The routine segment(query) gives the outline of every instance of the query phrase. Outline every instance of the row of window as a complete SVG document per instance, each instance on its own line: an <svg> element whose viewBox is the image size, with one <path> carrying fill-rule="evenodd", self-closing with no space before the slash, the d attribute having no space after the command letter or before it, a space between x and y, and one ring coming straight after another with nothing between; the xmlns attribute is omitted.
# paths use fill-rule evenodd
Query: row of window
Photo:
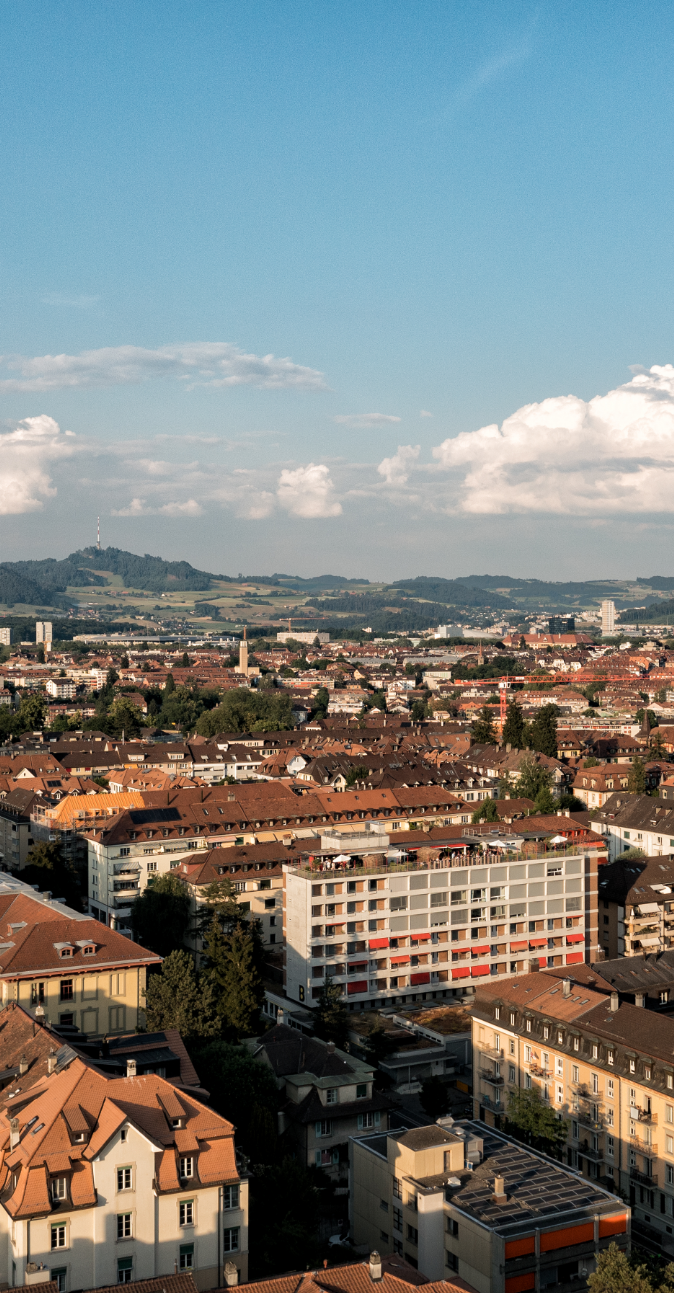
<svg viewBox="0 0 674 1293"><path fill-rule="evenodd" d="M67 1221L51 1225L51 1251L64 1250L69 1248L69 1230ZM117 1214L117 1240L133 1238L133 1213ZM239 1244L240 1226L224 1228L224 1252L239 1251ZM194 1225L194 1201L185 1201L180 1203L180 1225L185 1226ZM193 1254L194 1244L181 1246L181 1251L189 1249ZM126 1258L119 1260L132 1261ZM186 1264L191 1267L192 1262Z"/></svg>
<svg viewBox="0 0 674 1293"><path fill-rule="evenodd" d="M360 1113L357 1120L359 1130L370 1130L380 1127L381 1116L379 1111ZM333 1135L335 1124L331 1119L325 1119L315 1122L315 1134L317 1138L329 1137Z"/></svg>
<svg viewBox="0 0 674 1293"><path fill-rule="evenodd" d="M642 1076L645 1081L653 1081L653 1064L647 1060L642 1062ZM593 1060L601 1060L600 1047L597 1043L587 1044ZM606 1062L611 1067L615 1065L616 1051L609 1045L606 1049ZM579 1035L571 1035L570 1040L572 1048L575 1052L581 1052L581 1039ZM542 1025L542 1035L544 1041L552 1040L553 1029L548 1025ZM639 1061L633 1058L628 1058L628 1071L632 1074L636 1074ZM556 1035L556 1044L562 1046L566 1043L563 1029L558 1029ZM665 1075L667 1089L674 1089L674 1074L670 1073ZM524 1022L526 1033L532 1033L532 1018L526 1018ZM516 1014L510 1013L510 1027L516 1027ZM496 1048L500 1047L500 1034L494 1033L494 1044ZM501 1013L501 1007L495 1007L495 1019L500 1021ZM510 1053L515 1054L515 1040L510 1038ZM562 1060L558 1058L557 1063L561 1064Z"/></svg>

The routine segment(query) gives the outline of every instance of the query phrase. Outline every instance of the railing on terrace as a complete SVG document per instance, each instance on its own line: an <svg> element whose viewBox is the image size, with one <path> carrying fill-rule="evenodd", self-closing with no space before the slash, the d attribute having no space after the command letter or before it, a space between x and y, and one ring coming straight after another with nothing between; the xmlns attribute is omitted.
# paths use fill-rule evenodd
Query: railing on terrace
<svg viewBox="0 0 674 1293"><path fill-rule="evenodd" d="M293 873L308 877L327 872L347 874L376 872L383 875L400 871L423 870L449 870L455 868L513 863L556 857L582 856L604 847L594 843L547 847L542 843L525 844L520 850L493 850L471 849L467 841L464 851L459 854L445 854L429 860L421 860L409 855L403 860L388 860L378 856L376 861L359 857L338 863L329 855L307 853L301 862L296 866L289 860ZM420 848L436 848L430 840L428 845L417 845L409 850L409 854L416 854ZM344 854L348 853L348 841L346 836L343 843ZM406 852L402 847L396 852ZM309 863L310 855L315 859Z"/></svg>

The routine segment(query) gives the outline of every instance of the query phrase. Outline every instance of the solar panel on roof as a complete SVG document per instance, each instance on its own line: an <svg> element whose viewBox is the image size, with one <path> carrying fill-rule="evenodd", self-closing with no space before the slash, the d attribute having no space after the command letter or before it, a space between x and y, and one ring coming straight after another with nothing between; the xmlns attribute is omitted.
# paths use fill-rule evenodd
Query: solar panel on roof
<svg viewBox="0 0 674 1293"><path fill-rule="evenodd" d="M175 808L157 808L153 809L130 810L129 817L134 825L139 825L180 820L180 812Z"/></svg>

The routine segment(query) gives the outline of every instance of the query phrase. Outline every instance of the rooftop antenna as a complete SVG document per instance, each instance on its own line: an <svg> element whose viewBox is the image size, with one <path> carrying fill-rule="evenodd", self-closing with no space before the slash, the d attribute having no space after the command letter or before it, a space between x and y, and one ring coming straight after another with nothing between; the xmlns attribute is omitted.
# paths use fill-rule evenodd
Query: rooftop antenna
<svg viewBox="0 0 674 1293"><path fill-rule="evenodd" d="M100 553L100 515L97 519L97 549Z"/></svg>

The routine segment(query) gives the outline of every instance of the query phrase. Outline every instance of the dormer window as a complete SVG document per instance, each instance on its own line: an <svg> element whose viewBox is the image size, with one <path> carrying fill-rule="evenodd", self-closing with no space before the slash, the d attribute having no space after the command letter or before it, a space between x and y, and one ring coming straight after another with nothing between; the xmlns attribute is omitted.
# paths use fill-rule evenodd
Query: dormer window
<svg viewBox="0 0 674 1293"><path fill-rule="evenodd" d="M96 950L95 945L91 944L86 945L82 948L82 952L84 956L88 956L95 955Z"/></svg>
<svg viewBox="0 0 674 1293"><path fill-rule="evenodd" d="M181 1157L179 1161L179 1172L181 1180L192 1178L194 1174L194 1158L190 1156L188 1157Z"/></svg>
<svg viewBox="0 0 674 1293"><path fill-rule="evenodd" d="M57 1202L67 1199L67 1178L63 1176L52 1178L51 1185L52 1201Z"/></svg>

